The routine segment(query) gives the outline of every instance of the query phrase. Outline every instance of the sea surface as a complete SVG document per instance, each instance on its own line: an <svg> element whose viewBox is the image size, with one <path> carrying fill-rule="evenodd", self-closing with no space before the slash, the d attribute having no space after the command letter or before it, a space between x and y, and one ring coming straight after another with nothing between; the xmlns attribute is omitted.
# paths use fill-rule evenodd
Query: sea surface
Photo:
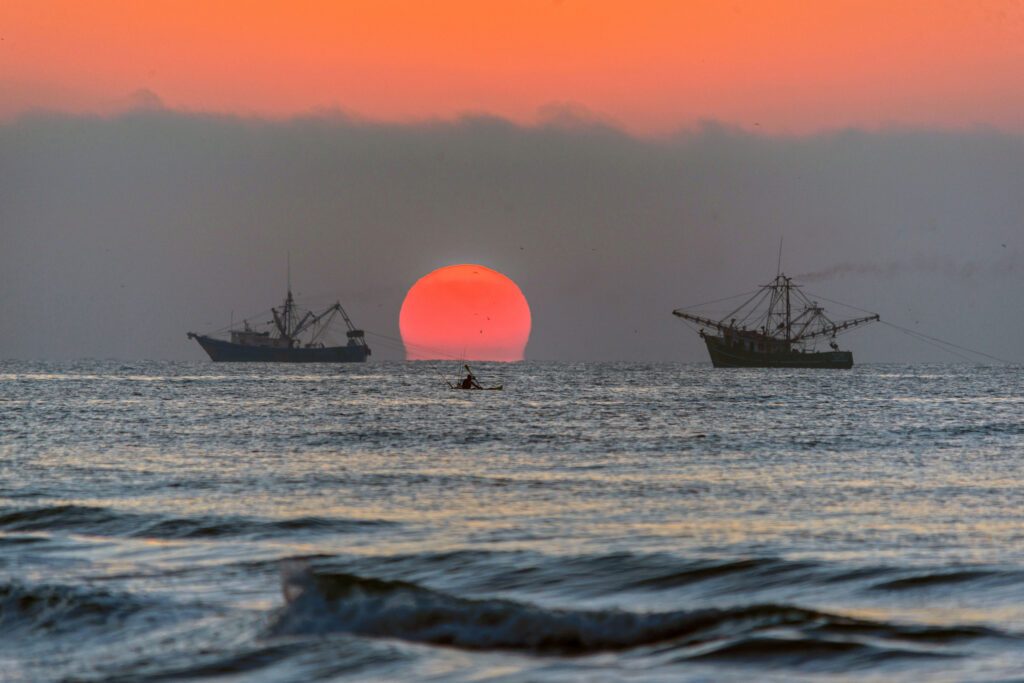
<svg viewBox="0 0 1024 683"><path fill-rule="evenodd" d="M1018 366L860 365L851 370L715 370L706 365L525 362L473 366L484 385L502 384L503 391L452 391L458 363L398 362L316 366L85 361L0 363L0 681L180 680L695 681L1024 681L1024 369Z"/></svg>

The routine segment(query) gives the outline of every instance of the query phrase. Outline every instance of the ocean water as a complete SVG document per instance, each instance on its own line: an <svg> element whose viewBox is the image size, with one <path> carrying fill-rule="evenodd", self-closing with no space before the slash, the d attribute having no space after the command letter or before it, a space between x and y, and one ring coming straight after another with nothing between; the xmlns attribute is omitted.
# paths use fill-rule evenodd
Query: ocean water
<svg viewBox="0 0 1024 683"><path fill-rule="evenodd" d="M447 389L457 364L384 362L322 366L84 362L0 362L0 680L323 680L564 681L1024 680L1024 371L1021 367L860 365L850 371L716 370L703 365L568 363L476 364L483 384L504 384L504 391L464 392Z"/></svg>

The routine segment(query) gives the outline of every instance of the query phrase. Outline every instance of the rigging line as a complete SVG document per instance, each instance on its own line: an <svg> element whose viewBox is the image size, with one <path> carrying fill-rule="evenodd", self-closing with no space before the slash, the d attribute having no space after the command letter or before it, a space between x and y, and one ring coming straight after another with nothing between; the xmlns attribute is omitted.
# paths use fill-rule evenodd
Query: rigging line
<svg viewBox="0 0 1024 683"><path fill-rule="evenodd" d="M364 334L370 336L376 337L405 345L402 339L366 330L364 330Z"/></svg>
<svg viewBox="0 0 1024 683"><path fill-rule="evenodd" d="M847 303L841 302L816 294L810 292L806 292L812 297L834 304L842 306L865 313L873 315L875 312L860 308Z"/></svg>
<svg viewBox="0 0 1024 683"><path fill-rule="evenodd" d="M901 327L893 323L880 319L879 323L881 323L901 332L912 335L917 335L923 338L948 346L979 355L1011 365L1011 361L988 353L952 343L936 337L931 337L922 332ZM815 294L810 295L827 302L836 304L857 310L863 313L874 313L874 311L867 310L841 301L837 301ZM945 349L949 352L952 353L949 349Z"/></svg>
<svg viewBox="0 0 1024 683"><path fill-rule="evenodd" d="M441 372L435 365L431 365L432 368L449 388L454 389L456 388L448 378L443 374Z"/></svg>
<svg viewBox="0 0 1024 683"><path fill-rule="evenodd" d="M726 319L736 315L737 313L757 298L759 294L764 294L764 288L759 288L754 294L743 303L726 316Z"/></svg>
<svg viewBox="0 0 1024 683"><path fill-rule="evenodd" d="M381 348L405 354L410 350L400 343L384 339L373 340L374 347Z"/></svg>
<svg viewBox="0 0 1024 683"><path fill-rule="evenodd" d="M252 319L265 317L273 309L267 308L246 316L242 316L241 319L243 323L249 323ZM232 322L227 326L223 326L208 333L212 334L221 333L234 327L234 323ZM259 325L264 323L254 323ZM233 316L233 310L232 312L232 318Z"/></svg>
<svg viewBox="0 0 1024 683"><path fill-rule="evenodd" d="M409 343L394 337L364 330L364 334L370 336L386 340L400 345L404 349L410 349L440 356L437 360L461 360L461 357L436 348Z"/></svg>
<svg viewBox="0 0 1024 683"><path fill-rule="evenodd" d="M681 308L678 310L686 311L701 307L723 302L742 297L748 296L761 290L756 290L753 292L746 292L735 295L693 305Z"/></svg>
<svg viewBox="0 0 1024 683"><path fill-rule="evenodd" d="M908 334L917 335L924 339L926 339L984 357L1006 364L1012 364L1010 361L979 351L962 346L906 328L899 326L885 320L879 320L879 322ZM812 294L810 295L831 303L847 307L865 313L873 314L874 312L845 303L833 300L823 296ZM948 352L955 353L948 349L945 349Z"/></svg>
<svg viewBox="0 0 1024 683"><path fill-rule="evenodd" d="M698 326L690 321L684 318L680 318L681 322L693 331L696 332L698 331ZM699 329L703 332L703 325Z"/></svg>
<svg viewBox="0 0 1024 683"><path fill-rule="evenodd" d="M771 295L767 289L762 288L762 295L751 307L749 311L740 322L744 324L753 317L755 321L762 322L764 327L768 327L771 309L770 301L768 308L759 313L758 311L763 304ZM753 298L740 307L741 309L749 303L755 299ZM738 312L740 309L737 309L734 313Z"/></svg>
<svg viewBox="0 0 1024 683"><path fill-rule="evenodd" d="M918 333L907 330L896 328L897 330L904 333L918 341L925 343L948 353L952 354L969 362L976 362L970 357L958 352L939 343L937 343Z"/></svg>
<svg viewBox="0 0 1024 683"><path fill-rule="evenodd" d="M1011 361L1006 360L981 351L962 346L906 328L899 326L887 321L881 320L881 322L886 325L906 333L916 335L922 338L984 357L1006 364L1012 364Z"/></svg>
<svg viewBox="0 0 1024 683"><path fill-rule="evenodd" d="M374 340L374 346L379 348L382 347L386 349L397 351L406 351L403 345L385 340Z"/></svg>
<svg viewBox="0 0 1024 683"><path fill-rule="evenodd" d="M262 318L272 314L272 311L278 306L271 307L262 309L247 316L241 316L242 323L249 323L255 319ZM204 333L205 334L219 334L230 330L236 326L233 322L228 325L217 328ZM253 323L254 326L272 325L275 322L272 320L258 321Z"/></svg>

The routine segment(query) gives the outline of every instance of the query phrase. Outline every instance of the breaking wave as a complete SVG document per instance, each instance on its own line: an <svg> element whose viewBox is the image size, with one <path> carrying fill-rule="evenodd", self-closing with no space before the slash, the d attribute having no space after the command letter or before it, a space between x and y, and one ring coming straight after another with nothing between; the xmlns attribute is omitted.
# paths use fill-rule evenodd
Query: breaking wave
<svg viewBox="0 0 1024 683"><path fill-rule="evenodd" d="M952 647L980 638L1003 636L994 630L974 626L936 627L870 621L782 604L756 604L733 607L641 613L618 610L563 610L503 599L469 599L404 581L363 577L348 573L315 569L303 562L289 562L282 569L282 586L286 603L269 628L269 636L320 635L330 633L344 633L477 650L513 650L541 654L578 655L663 645L678 650L679 659L710 659L769 660L792 664L809 659L841 662L855 656L858 661L898 657L945 657L963 654Z"/></svg>

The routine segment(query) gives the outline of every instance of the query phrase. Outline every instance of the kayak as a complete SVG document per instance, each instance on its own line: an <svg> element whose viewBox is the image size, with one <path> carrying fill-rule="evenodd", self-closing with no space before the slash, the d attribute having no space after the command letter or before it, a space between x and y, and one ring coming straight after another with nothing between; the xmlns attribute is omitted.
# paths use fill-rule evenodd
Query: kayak
<svg viewBox="0 0 1024 683"><path fill-rule="evenodd" d="M499 390L497 391L503 390L503 385L501 385L490 387L474 387L467 389L463 389L463 387L456 385L450 385L452 389L459 390Z"/></svg>

